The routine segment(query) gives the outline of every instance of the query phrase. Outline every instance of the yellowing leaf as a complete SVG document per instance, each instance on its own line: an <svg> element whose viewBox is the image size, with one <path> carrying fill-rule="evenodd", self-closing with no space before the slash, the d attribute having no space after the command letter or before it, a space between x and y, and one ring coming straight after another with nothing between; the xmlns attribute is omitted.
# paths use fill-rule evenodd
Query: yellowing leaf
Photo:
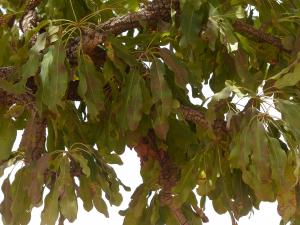
<svg viewBox="0 0 300 225"><path fill-rule="evenodd" d="M86 211L90 211L93 207L92 196L92 188L91 190L92 185L96 185L92 183L90 179L83 175L78 179L80 179L79 196L82 200L83 202L83 206Z"/></svg>
<svg viewBox="0 0 300 225"><path fill-rule="evenodd" d="M287 189L285 188L280 190L277 197L278 205L278 212L280 216L282 216L284 223L287 223L290 219L296 212L296 205L297 207L295 189L293 188Z"/></svg>
<svg viewBox="0 0 300 225"><path fill-rule="evenodd" d="M88 177L90 176L90 169L88 165L88 160L86 159L81 155L76 153L72 153L72 156L75 160L76 161L80 164L80 168L81 167L84 174Z"/></svg>
<svg viewBox="0 0 300 225"><path fill-rule="evenodd" d="M76 197L73 181L70 180L72 179L65 178L64 188L64 192L61 197L59 203L60 211L64 217L68 219L70 223L71 222L74 222L77 217L78 206L77 201L77 195Z"/></svg>
<svg viewBox="0 0 300 225"><path fill-rule="evenodd" d="M109 217L109 216L106 203L105 202L102 198L101 194L101 190L98 188L96 188L96 192L94 197L93 200L94 205L97 210L98 211L103 214L107 217Z"/></svg>
<svg viewBox="0 0 300 225"><path fill-rule="evenodd" d="M2 161L8 159L12 150L13 145L15 141L17 133L17 131L12 121L7 119L1 118L0 116L0 161Z"/></svg>
<svg viewBox="0 0 300 225"><path fill-rule="evenodd" d="M11 186L12 206L11 204L12 219L11 223L14 224L19 224L23 225L27 224L30 220L31 214L30 212L32 207L31 204L28 194L28 191L31 179L31 168L27 167L25 167L21 169L16 173L15 178Z"/></svg>

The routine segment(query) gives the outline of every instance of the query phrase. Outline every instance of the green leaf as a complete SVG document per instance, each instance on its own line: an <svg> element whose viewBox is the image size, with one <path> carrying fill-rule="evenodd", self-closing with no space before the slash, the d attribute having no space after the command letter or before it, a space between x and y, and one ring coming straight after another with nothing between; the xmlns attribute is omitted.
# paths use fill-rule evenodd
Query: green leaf
<svg viewBox="0 0 300 225"><path fill-rule="evenodd" d="M154 104L155 102L157 106L157 117L154 122L154 129L156 133L161 139L165 139L168 131L169 129L168 121L168 117L170 114L172 109L173 101L171 90L170 90L168 85L164 77L165 73L165 69L164 65L160 60L155 58L151 66L151 83L150 83L153 100Z"/></svg>
<svg viewBox="0 0 300 225"><path fill-rule="evenodd" d="M67 89L68 83L68 74L64 63L65 63L66 54L62 44L62 42L56 42L54 46L50 46L48 52L44 56L43 60L41 64L41 69L40 76L42 84L42 89L40 93L40 99L42 99L42 103L46 105L51 111L56 112L58 105L62 106L62 100L64 96ZM51 98L48 97L51 96Z"/></svg>
<svg viewBox="0 0 300 225"><path fill-rule="evenodd" d="M69 179L65 178L64 191L63 195L61 196L59 204L60 210L63 216L69 220L69 222L73 222L75 221L77 217L78 207L77 201L77 197L75 193L74 184L72 180L71 182L71 177L67 178Z"/></svg>
<svg viewBox="0 0 300 225"><path fill-rule="evenodd" d="M214 94L213 99L213 100L220 101L220 100L229 98L232 92L236 94L239 97L243 97L245 96L235 84L235 83L229 80L226 80L225 85L227 86L224 88L219 92Z"/></svg>
<svg viewBox="0 0 300 225"><path fill-rule="evenodd" d="M291 151L289 152L288 153L287 162L283 171L284 173L284 179L279 188L279 190L277 196L278 207L277 208L279 214L282 218L285 225L292 217L294 217L295 216L299 199L298 194L295 189L299 187L296 185L299 179L297 174L295 174L295 170L297 169L297 158L295 157L298 157L295 152Z"/></svg>
<svg viewBox="0 0 300 225"><path fill-rule="evenodd" d="M41 225L55 225L58 218L59 212L58 200L59 196L58 190L58 186L59 185L55 184L54 188L50 190L50 193L46 196L44 206L44 208L41 215Z"/></svg>
<svg viewBox="0 0 300 225"><path fill-rule="evenodd" d="M121 159L119 155L115 154L110 154L103 156L103 157L108 164L112 164L123 165L123 161Z"/></svg>
<svg viewBox="0 0 300 225"><path fill-rule="evenodd" d="M247 130L250 128L246 127L240 131L240 134L236 134L234 138L232 143L231 148L229 159L233 168L239 168L243 170L245 170L249 163L249 157L252 152L252 150L250 147L249 143L249 139L247 135L251 133Z"/></svg>
<svg viewBox="0 0 300 225"><path fill-rule="evenodd" d="M159 216L160 212L159 210L160 208L158 196L154 196L151 203L151 218L150 216L151 225L156 225L159 219L160 215Z"/></svg>
<svg viewBox="0 0 300 225"><path fill-rule="evenodd" d="M147 194L147 190L143 184L136 188L136 189L131 197L131 202L129 203L129 207L126 211L123 225L139 224L139 222L141 219L147 203L147 199L146 197L148 193Z"/></svg>
<svg viewBox="0 0 300 225"><path fill-rule="evenodd" d="M55 162L55 170L60 173L56 178L55 182L50 189L50 193L46 196L43 210L41 216L41 225L55 225L59 215L59 210L66 217L69 219L73 219L74 206L78 203L76 198L76 204L74 204L72 197L72 183L72 179L70 176L70 169L69 160L67 156L61 156L63 157L58 159L60 160ZM69 210L66 202L71 203ZM63 196L63 200L59 198ZM77 216L77 210L76 213Z"/></svg>
<svg viewBox="0 0 300 225"><path fill-rule="evenodd" d="M284 172L287 161L287 156L284 150L282 149L280 144L278 140L274 138L270 138L269 136L268 141L269 139L270 151L270 162L272 170L272 179L274 179L279 187L283 185L285 177L285 173Z"/></svg>
<svg viewBox="0 0 300 225"><path fill-rule="evenodd" d="M199 33L201 28L201 24L206 13L207 15L208 13L208 9L207 11L206 7L202 7L203 11L199 9L202 3L201 1L195 1L188 0L183 6L181 14L181 19L180 30L182 34L182 36L179 43L180 47L185 48L189 46L195 46L200 37L199 38Z"/></svg>
<svg viewBox="0 0 300 225"><path fill-rule="evenodd" d="M104 109L104 101L103 86L100 79L99 74L99 73L96 69L92 61L87 55L84 55L79 57L79 74L80 80L78 90L79 94L84 100L88 108L88 111L92 117L92 118L96 118L100 111Z"/></svg>
<svg viewBox="0 0 300 225"><path fill-rule="evenodd" d="M68 222L74 222L77 217L78 206L77 201L77 197L75 193L75 189L74 186L75 184L73 178L71 177L70 170L70 163L68 158L66 157L65 157L61 160L60 165L60 174L58 178L57 182L60 187L64 187L62 189L62 194L60 195L59 204L59 208L62 215L70 221Z"/></svg>
<svg viewBox="0 0 300 225"><path fill-rule="evenodd" d="M123 95L124 97L124 101L122 106L123 110L122 123L124 128L126 128L125 123L128 124L128 128L132 131L136 130L142 117L143 100L142 96L142 92L140 84L141 77L138 73L134 71L134 72L128 74L126 78L126 81Z"/></svg>
<svg viewBox="0 0 300 225"><path fill-rule="evenodd" d="M96 188L95 197L94 195L93 201L94 205L97 210L98 211L103 214L108 218L109 216L106 203L105 202L102 198L101 194L101 190L98 188Z"/></svg>
<svg viewBox="0 0 300 225"><path fill-rule="evenodd" d="M39 53L43 50L45 49L46 45L47 38L46 33L41 33L43 34L38 35L37 39L31 50L32 52Z"/></svg>
<svg viewBox="0 0 300 225"><path fill-rule="evenodd" d="M214 209L217 213L221 215L227 212L227 209L225 204L223 203L225 202L224 197L225 196L221 195L220 196L212 201Z"/></svg>
<svg viewBox="0 0 300 225"><path fill-rule="evenodd" d="M0 117L0 157L0 161L3 161L8 159L10 155L16 138L17 132L17 131L12 121L8 119Z"/></svg>
<svg viewBox="0 0 300 225"><path fill-rule="evenodd" d="M31 168L27 167L24 167L18 171L15 176L15 178L11 186L12 205L11 206L12 218L12 222L10 223L14 224L27 225L30 220L31 216L31 208L32 208L30 200L28 194L28 189L30 188L31 174Z"/></svg>
<svg viewBox="0 0 300 225"><path fill-rule="evenodd" d="M188 81L188 72L185 67L183 63L177 59L175 55L169 50L165 48L161 48L159 51L161 56L163 59L165 63L171 71L173 71L175 75L175 81L178 86L185 89Z"/></svg>
<svg viewBox="0 0 300 225"><path fill-rule="evenodd" d="M21 67L21 73L22 79L26 81L30 76L35 76L38 71L40 64L41 56L37 53L39 52L31 51L30 54L29 58L25 64Z"/></svg>
<svg viewBox="0 0 300 225"><path fill-rule="evenodd" d="M150 92L150 89L146 84L144 80L141 80L140 83L142 92L143 104L143 112L148 115L153 104Z"/></svg>
<svg viewBox="0 0 300 225"><path fill-rule="evenodd" d="M288 86L295 86L300 80L300 63L297 63L295 67L293 72L292 72L285 74L279 79L275 82L274 87L280 89L284 88Z"/></svg>
<svg viewBox="0 0 300 225"><path fill-rule="evenodd" d="M193 148L194 146L197 150L197 143L198 145L196 134L191 130L189 126L182 121L177 120L173 119L170 119L169 122L170 125L170 129L167 136L166 141L167 144L169 149L173 149L169 153L170 157L176 162L180 164L185 162L186 158L190 156L189 153L193 156ZM187 166L187 168L183 168L184 172L188 171L193 170L193 166ZM187 175L188 176L189 174L184 173L183 176Z"/></svg>
<svg viewBox="0 0 300 225"><path fill-rule="evenodd" d="M181 171L181 179L173 190L179 194L179 198L181 202L185 202L190 195L191 191L196 187L197 181L197 173L195 169L195 165L196 163L194 159L190 161L191 163L185 166Z"/></svg>
<svg viewBox="0 0 300 225"><path fill-rule="evenodd" d="M294 103L290 101L286 100L279 100L278 107L279 111L282 113L282 117L284 121L285 124L290 128L292 133L299 142L300 140L300 118L299 113L300 107L298 103Z"/></svg>
<svg viewBox="0 0 300 225"><path fill-rule="evenodd" d="M219 92L215 94L214 94L213 98L217 101L224 99L225 99L229 98L232 92L232 88L227 86L228 87L226 87Z"/></svg>
<svg viewBox="0 0 300 225"><path fill-rule="evenodd" d="M21 80L15 84L12 83L6 80L4 80L0 79L0 88L7 91L12 93L19 94L23 93L26 91L26 87L27 79L32 76L36 75L39 69L41 57L38 52L30 50L29 53L30 54L28 59L25 64L21 66L20 71L21 76Z"/></svg>
<svg viewBox="0 0 300 225"><path fill-rule="evenodd" d="M137 66L137 62L135 58L130 52L128 48L121 43L118 39L114 38L115 39L110 39L111 44L113 48L114 52L118 57L124 61L130 66Z"/></svg>
<svg viewBox="0 0 300 225"><path fill-rule="evenodd" d="M238 219L243 216L245 216L252 210L253 204L252 200L253 201L249 195L249 186L244 183L242 179L242 175L241 171L235 170L227 177L225 177L230 179L232 187L234 194L234 198L232 202L232 207L234 214L234 216Z"/></svg>
<svg viewBox="0 0 300 225"><path fill-rule="evenodd" d="M243 171L243 178L245 182L255 190L255 194L260 200L269 201L273 201L275 196L274 195L274 190L272 182L271 166L270 159L270 151L267 138L263 124L258 121L252 123L251 130L253 136L248 135L249 140L255 140L249 146L253 151L251 158L252 162L251 163L248 171Z"/></svg>
<svg viewBox="0 0 300 225"><path fill-rule="evenodd" d="M88 164L88 160L81 155L76 153L72 153L72 156L75 160L76 161L80 164L80 168L81 167L84 174L88 177L89 177L91 172L89 167Z"/></svg>
<svg viewBox="0 0 300 225"><path fill-rule="evenodd" d="M82 200L83 202L83 206L86 211L90 211L93 207L92 196L92 189L91 189L94 184L92 183L90 179L83 175L79 177L80 183L79 192L79 196Z"/></svg>

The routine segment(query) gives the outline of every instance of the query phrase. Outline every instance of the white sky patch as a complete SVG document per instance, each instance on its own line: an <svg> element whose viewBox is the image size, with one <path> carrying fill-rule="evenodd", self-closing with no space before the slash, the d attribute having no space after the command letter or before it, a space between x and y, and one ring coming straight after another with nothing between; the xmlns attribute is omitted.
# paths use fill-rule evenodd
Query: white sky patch
<svg viewBox="0 0 300 225"><path fill-rule="evenodd" d="M211 97L215 94L214 93L211 89L209 85L210 84L205 84L203 81L202 86L202 93L204 96L206 100L205 104L202 106L207 107L207 104L211 101ZM189 83L186 87L188 91L188 95L190 100L192 104L197 105L202 105L204 101L199 98L194 98L192 95L192 89L190 84Z"/></svg>

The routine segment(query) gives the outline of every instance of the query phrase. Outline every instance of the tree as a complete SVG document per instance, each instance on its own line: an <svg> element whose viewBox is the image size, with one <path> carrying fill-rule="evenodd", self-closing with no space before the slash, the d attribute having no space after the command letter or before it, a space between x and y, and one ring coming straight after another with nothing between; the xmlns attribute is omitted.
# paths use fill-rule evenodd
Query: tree
<svg viewBox="0 0 300 225"><path fill-rule="evenodd" d="M1 0L0 33L0 153L1 171L22 161L23 167L18 170L13 180L8 176L1 187L5 197L0 206L3 223L11 225L28 224L33 207L44 206L41 216L42 224L53 225L57 220L61 225L66 219L72 222L77 218L77 198L81 199L87 212L94 207L108 217L107 205L103 197L113 205L119 205L123 199L119 188L128 189L117 176L110 164L122 164L120 156L127 146L135 150L140 158L143 183L135 190L127 210L120 212L124 217L124 224L153 225L173 224L188 225L201 224L208 220L204 212L206 198L212 200L214 209L221 214L229 211L233 225L263 201L278 201L278 212L282 218L282 223L300 224L299 146L300 140L300 54L299 0L268 1L250 0L154 0L150 1L84 0ZM19 148L13 151L17 130L24 130ZM204 98L203 87L206 83L215 94L209 98ZM193 105L188 96L189 85L193 96L201 100L201 105ZM279 113L278 117L270 113L270 109ZM49 193L43 200L43 192L48 189Z"/></svg>

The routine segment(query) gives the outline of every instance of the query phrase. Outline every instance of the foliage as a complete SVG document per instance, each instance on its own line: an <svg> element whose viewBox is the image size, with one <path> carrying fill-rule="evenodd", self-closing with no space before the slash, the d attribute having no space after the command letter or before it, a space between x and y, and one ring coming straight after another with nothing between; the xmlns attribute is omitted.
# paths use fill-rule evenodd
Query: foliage
<svg viewBox="0 0 300 225"><path fill-rule="evenodd" d="M4 170L21 161L23 165L13 179L10 174L2 184L3 200L0 206L3 224L16 225L29 223L32 208L43 206L40 223L50 225L67 220L71 222L76 221L78 210L78 197L83 201L84 209L88 211L95 207L98 211L108 217L107 203L118 206L122 201L121 188L130 191L117 176L111 165L116 164L123 165L120 157L128 146L136 151L141 161L141 175L144 181L134 192L129 208L119 213L124 216L124 224L152 225L167 224L201 224L209 219L204 214L206 198L212 200L214 210L220 214L229 213L234 224L263 201L278 202L278 212L282 218L281 224L300 224L300 155L299 151L300 145L300 2L296 0L269 1L249 0L155 0L151 1L83 0L29 0L25 1L1 0L0 32L0 167L2 176ZM12 150L18 130L25 130L18 149ZM193 97L199 99L202 104L194 105L187 94L189 86ZM208 86L215 95L206 97L205 90Z"/></svg>

